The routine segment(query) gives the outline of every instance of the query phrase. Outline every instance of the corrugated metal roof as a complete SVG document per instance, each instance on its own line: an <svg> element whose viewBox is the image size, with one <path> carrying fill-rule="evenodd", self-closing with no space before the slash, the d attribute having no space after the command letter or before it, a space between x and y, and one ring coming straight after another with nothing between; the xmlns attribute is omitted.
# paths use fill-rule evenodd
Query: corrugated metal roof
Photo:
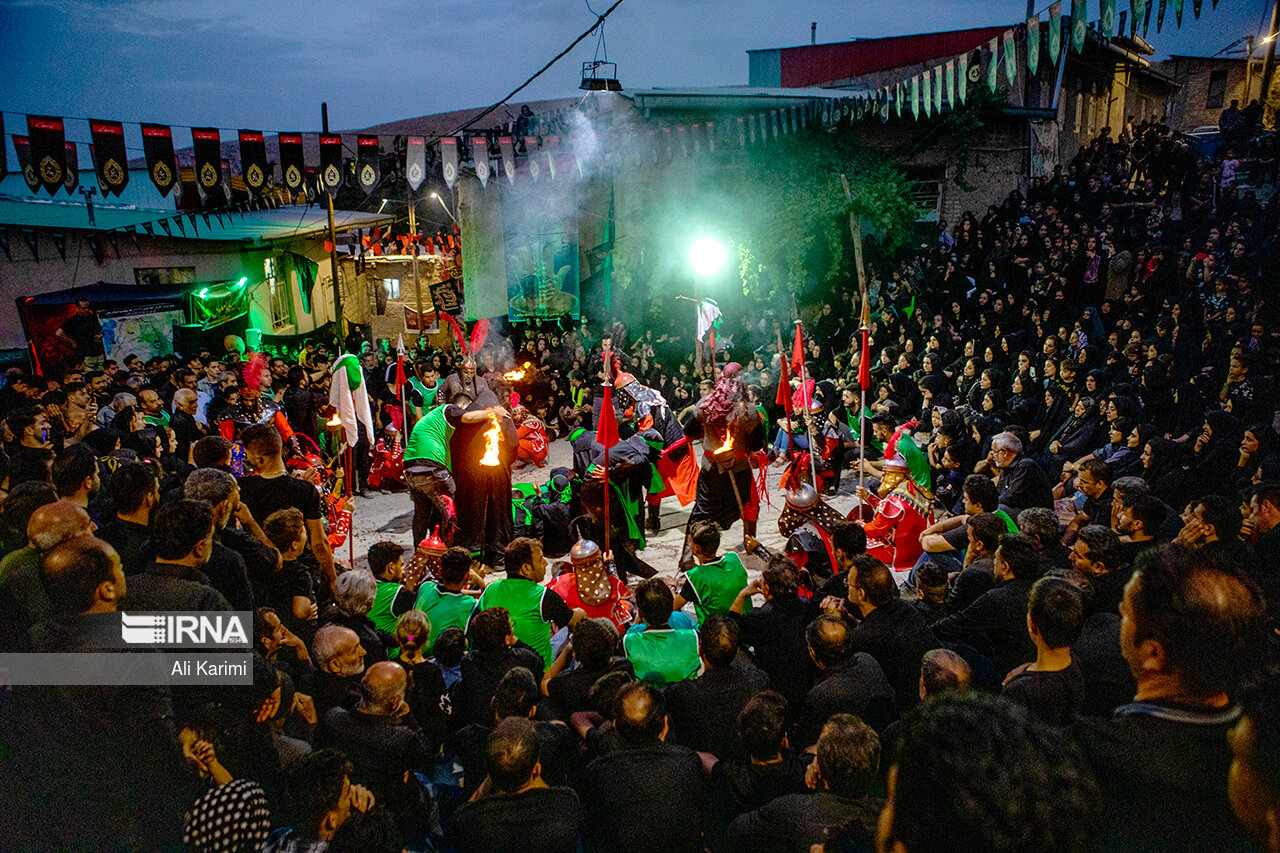
<svg viewBox="0 0 1280 853"><path fill-rule="evenodd" d="M74 198L61 192L52 197L43 192L32 195L19 173L8 175L0 183L0 226L71 230L112 231L134 226L141 231L144 223L152 223L156 235L165 234L158 221L180 215L173 205L173 199L161 196L148 179L145 171L132 171L129 184L122 197L94 198L94 223L89 222L87 207L79 193ZM327 216L324 207L314 206L292 206L241 213L224 213L221 220L211 214L207 227L201 213L195 212L195 227L184 218L186 238L220 241L255 241L288 238L327 231ZM337 231L372 227L393 222L395 216L334 210L334 223ZM81 185L96 186L96 177L92 170L81 170ZM183 238L183 231L171 225L173 238Z"/></svg>

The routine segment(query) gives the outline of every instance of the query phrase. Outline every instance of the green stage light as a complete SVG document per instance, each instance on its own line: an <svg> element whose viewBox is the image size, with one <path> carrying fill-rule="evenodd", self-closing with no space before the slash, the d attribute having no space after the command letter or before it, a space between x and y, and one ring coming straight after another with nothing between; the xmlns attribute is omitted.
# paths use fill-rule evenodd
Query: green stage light
<svg viewBox="0 0 1280 853"><path fill-rule="evenodd" d="M710 276L722 270L727 258L727 253L725 247L715 240L708 238L701 238L692 243L689 250L689 263L696 274Z"/></svg>

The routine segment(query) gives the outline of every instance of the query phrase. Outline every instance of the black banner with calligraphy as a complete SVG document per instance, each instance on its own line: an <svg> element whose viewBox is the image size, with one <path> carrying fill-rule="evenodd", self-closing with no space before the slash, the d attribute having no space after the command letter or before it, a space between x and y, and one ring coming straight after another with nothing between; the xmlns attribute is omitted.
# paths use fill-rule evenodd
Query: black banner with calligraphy
<svg viewBox="0 0 1280 853"><path fill-rule="evenodd" d="M129 181L128 162L123 127L121 122L90 120L91 137L93 142L92 153L99 186L104 198L110 194L120 195Z"/></svg>
<svg viewBox="0 0 1280 853"><path fill-rule="evenodd" d="M26 135L13 135L12 138L20 170L29 189L33 192L38 192L40 185L40 181L31 162L30 142Z"/></svg>
<svg viewBox="0 0 1280 853"><path fill-rule="evenodd" d="M406 178L410 188L416 191L425 179L425 138L418 136L410 136L407 141L406 156Z"/></svg>
<svg viewBox="0 0 1280 853"><path fill-rule="evenodd" d="M258 196L266 186L268 165L263 132L254 130L239 130L241 170L245 183L251 196Z"/></svg>
<svg viewBox="0 0 1280 853"><path fill-rule="evenodd" d="M331 197L335 199L342 184L343 150L341 135L320 134L319 141L321 164L320 179L322 187Z"/></svg>
<svg viewBox="0 0 1280 853"><path fill-rule="evenodd" d="M278 140L282 178L286 187L295 193L304 186L306 171L302 135L298 133L279 133Z"/></svg>
<svg viewBox="0 0 1280 853"><path fill-rule="evenodd" d="M50 195L54 195L63 188L63 182L65 178L65 136L62 118L32 115L27 116L31 164L40 183Z"/></svg>
<svg viewBox="0 0 1280 853"><path fill-rule="evenodd" d="M358 136L357 141L357 175L359 185L366 195L371 194L380 179L380 157L378 136Z"/></svg>
<svg viewBox="0 0 1280 853"><path fill-rule="evenodd" d="M205 128L192 128L191 132L193 142L194 162L197 184L208 200L222 184L220 136L217 128Z"/></svg>
<svg viewBox="0 0 1280 853"><path fill-rule="evenodd" d="M440 140L443 177L447 186L452 189L457 179L459 162L458 141L456 137L445 137Z"/></svg>
<svg viewBox="0 0 1280 853"><path fill-rule="evenodd" d="M156 188L165 196L173 189L177 181L174 150L171 131L168 126L142 123L141 127L145 158L149 175Z"/></svg>
<svg viewBox="0 0 1280 853"><path fill-rule="evenodd" d="M441 311L452 314L461 312L461 303L459 299L455 281L451 279L445 279L427 286L436 311Z"/></svg>

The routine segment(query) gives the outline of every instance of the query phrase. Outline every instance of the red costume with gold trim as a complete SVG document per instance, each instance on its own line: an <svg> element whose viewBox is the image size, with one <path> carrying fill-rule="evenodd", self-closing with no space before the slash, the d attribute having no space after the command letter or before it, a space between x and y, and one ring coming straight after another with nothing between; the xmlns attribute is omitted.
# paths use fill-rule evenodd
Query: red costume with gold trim
<svg viewBox="0 0 1280 853"><path fill-rule="evenodd" d="M863 525L867 540L867 553L882 561L896 572L910 571L923 552L919 537L933 522L932 497L911 479L905 461L897 458L886 460L884 468L885 477L881 487L882 495L870 495L866 502L875 512L874 518ZM850 517L856 517L859 508L855 508Z"/></svg>

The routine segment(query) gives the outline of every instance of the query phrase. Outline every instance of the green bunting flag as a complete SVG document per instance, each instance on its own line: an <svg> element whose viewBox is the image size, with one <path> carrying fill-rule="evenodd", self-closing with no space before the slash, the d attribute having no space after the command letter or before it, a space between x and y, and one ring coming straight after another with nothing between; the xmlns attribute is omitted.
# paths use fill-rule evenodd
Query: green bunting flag
<svg viewBox="0 0 1280 853"><path fill-rule="evenodd" d="M1062 5L1061 0L1056 0L1049 8L1048 56L1051 64L1056 67L1061 49L1061 11Z"/></svg>
<svg viewBox="0 0 1280 853"><path fill-rule="evenodd" d="M920 75L916 75L912 77L911 86L911 104L913 117L918 121L920 110Z"/></svg>
<svg viewBox="0 0 1280 853"><path fill-rule="evenodd" d="M926 69L923 73L922 93L924 112L926 117L931 116L932 112L933 99L931 89L931 82L932 72Z"/></svg>
<svg viewBox="0 0 1280 853"><path fill-rule="evenodd" d="M901 118L903 106L903 88L901 82L895 85L894 103L897 117Z"/></svg>
<svg viewBox="0 0 1280 853"><path fill-rule="evenodd" d="M940 114L942 109L943 83L942 78L944 67L940 65L935 67L933 71L934 79L933 83L934 101L934 111Z"/></svg>
<svg viewBox="0 0 1280 853"><path fill-rule="evenodd" d="M1082 51L1085 43L1087 31L1087 0L1072 0L1071 24L1072 28L1072 47L1078 53Z"/></svg>
<svg viewBox="0 0 1280 853"><path fill-rule="evenodd" d="M1181 26L1183 16L1184 0L1173 0L1173 3L1175 15L1175 21L1178 28Z"/></svg>
<svg viewBox="0 0 1280 853"><path fill-rule="evenodd" d="M1110 38L1116 36L1116 0L1100 0L1101 4L1100 11L1100 22L1101 32L1105 37Z"/></svg>
<svg viewBox="0 0 1280 853"><path fill-rule="evenodd" d="M958 106L956 91L955 62L953 58L946 63L944 72L946 80L947 100L949 108L953 110Z"/></svg>
<svg viewBox="0 0 1280 853"><path fill-rule="evenodd" d="M1014 30L1010 29L1005 31L1003 38L1005 73L1010 86L1014 86L1017 76L1017 58L1016 53L1017 49Z"/></svg>
<svg viewBox="0 0 1280 853"><path fill-rule="evenodd" d="M1038 70L1040 47L1040 15L1034 15L1027 19L1027 67L1031 75L1035 75Z"/></svg>
<svg viewBox="0 0 1280 853"><path fill-rule="evenodd" d="M959 58L959 63L957 83L960 103L964 104L967 98L967 87L969 80L969 53L964 53Z"/></svg>
<svg viewBox="0 0 1280 853"><path fill-rule="evenodd" d="M999 45L999 38L995 37L990 40L988 44L987 84L989 89L993 94L997 89L998 73L998 67L1000 62Z"/></svg>

